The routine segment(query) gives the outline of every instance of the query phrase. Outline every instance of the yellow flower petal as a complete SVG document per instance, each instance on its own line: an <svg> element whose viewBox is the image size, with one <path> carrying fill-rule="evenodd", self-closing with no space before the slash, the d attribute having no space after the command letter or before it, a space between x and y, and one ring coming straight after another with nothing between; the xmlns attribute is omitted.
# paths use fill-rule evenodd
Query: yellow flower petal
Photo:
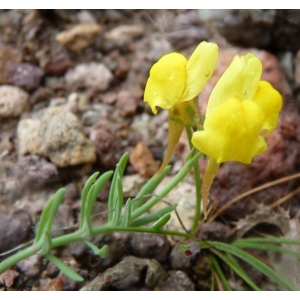
<svg viewBox="0 0 300 300"><path fill-rule="evenodd" d="M241 100L246 99L252 99L256 91L257 86L261 76L262 70L262 66L260 60L252 54L248 54L245 56L236 56L229 67L224 73L214 88L209 99L206 111L206 117L212 112L212 110L224 102L231 98L236 98Z"/></svg>
<svg viewBox="0 0 300 300"><path fill-rule="evenodd" d="M218 54L218 46L213 43L208 43L204 41L200 43L193 53L188 61L186 68L187 71L186 88L180 102L191 100L200 94L208 80L211 78L212 74L217 62Z"/></svg>
<svg viewBox="0 0 300 300"><path fill-rule="evenodd" d="M282 98L278 91L273 88L271 84L265 81L260 81L258 85L257 90L254 96L253 100L260 108L265 115L265 121L263 125L265 132L262 136L266 136L272 132L277 125L278 116L280 111L282 107Z"/></svg>
<svg viewBox="0 0 300 300"><path fill-rule="evenodd" d="M158 113L157 112L156 105L164 109L168 109L178 102L182 95L184 91L186 82L186 69L187 59L182 55L178 53L171 53L164 56L156 63L152 67L150 71L150 76L147 82L145 90L144 98L144 102L148 102L154 114Z"/></svg>
<svg viewBox="0 0 300 300"><path fill-rule="evenodd" d="M204 130L195 132L193 135L192 142L195 147L208 156L214 159L219 164L226 161L237 161L247 164L251 163L253 157L263 152L268 148L263 137L259 135L260 132L264 123L264 115L260 108L252 100L246 100L240 101L235 98L231 98L217 107L209 114L204 123Z"/></svg>

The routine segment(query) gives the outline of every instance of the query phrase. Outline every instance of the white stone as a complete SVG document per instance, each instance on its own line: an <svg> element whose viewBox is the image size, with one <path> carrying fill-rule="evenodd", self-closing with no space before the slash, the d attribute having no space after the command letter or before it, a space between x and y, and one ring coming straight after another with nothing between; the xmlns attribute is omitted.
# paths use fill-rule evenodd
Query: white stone
<svg viewBox="0 0 300 300"><path fill-rule="evenodd" d="M4 85L0 87L0 119L3 118L16 117L20 116L23 112L27 110L29 106L28 101L28 93L23 90L20 88L14 86Z"/></svg>

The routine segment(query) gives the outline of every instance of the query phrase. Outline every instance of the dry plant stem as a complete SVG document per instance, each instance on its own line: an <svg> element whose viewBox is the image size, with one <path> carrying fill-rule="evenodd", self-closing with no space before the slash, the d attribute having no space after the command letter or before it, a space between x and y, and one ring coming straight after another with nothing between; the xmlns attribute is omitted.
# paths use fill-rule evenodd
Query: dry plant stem
<svg viewBox="0 0 300 300"><path fill-rule="evenodd" d="M279 199L270 205L269 204L269 208L274 208L278 206L286 201L295 195L300 192L300 187L298 188L293 191L289 193L283 197Z"/></svg>
<svg viewBox="0 0 300 300"><path fill-rule="evenodd" d="M231 200L222 206L216 213L211 216L207 222L209 224L213 222L223 211L231 205L235 203L245 197L249 195L259 191L270 187L274 185L282 183L300 177L300 173L299 173L279 179L272 182L270 182L255 188L241 194ZM286 198L284 201L287 200Z"/></svg>
<svg viewBox="0 0 300 300"><path fill-rule="evenodd" d="M217 284L219 291L224 291L224 288L222 283L217 273L214 271L213 274L214 277L217 283Z"/></svg>

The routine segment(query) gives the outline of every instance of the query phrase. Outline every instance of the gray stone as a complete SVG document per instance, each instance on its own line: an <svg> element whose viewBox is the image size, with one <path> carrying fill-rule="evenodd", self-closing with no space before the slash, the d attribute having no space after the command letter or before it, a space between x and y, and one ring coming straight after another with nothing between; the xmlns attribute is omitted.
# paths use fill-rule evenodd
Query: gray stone
<svg viewBox="0 0 300 300"><path fill-rule="evenodd" d="M227 14L231 12L231 10L229 9L199 9L198 14L199 12L199 17L200 21L204 22L219 21L223 19Z"/></svg>
<svg viewBox="0 0 300 300"><path fill-rule="evenodd" d="M45 159L41 157L33 155L22 157L18 159L18 165L21 169L19 175L18 173L18 178L21 182L22 186L31 189L41 189L48 185L55 183L59 181L58 171L55 165L49 162Z"/></svg>
<svg viewBox="0 0 300 300"><path fill-rule="evenodd" d="M100 291L107 290L110 286L119 290L128 290L140 283L141 283L142 275L143 271L147 268L149 261L148 259L141 259L136 257L130 256L126 256L123 260L113 267L108 269L103 273L101 273L96 277L89 283L80 290L83 291Z"/></svg>
<svg viewBox="0 0 300 300"><path fill-rule="evenodd" d="M195 185L191 176L188 176L177 185L168 195L164 197L164 200L173 205L177 203L178 205L176 209L181 220L187 230L190 230L193 224L196 206L196 198ZM171 220L166 224L166 228L170 230L181 231L183 230L182 226L176 215L174 211L171 214ZM159 210L166 206L166 205L163 201L159 201L153 208L151 208L150 212L154 212ZM169 176L164 179L160 185L160 189L164 187L171 179Z"/></svg>
<svg viewBox="0 0 300 300"><path fill-rule="evenodd" d="M146 113L142 113L144 114L140 114L133 117L133 121L130 126L130 129L136 132L145 140L149 140L151 136L151 131L149 127L149 123L151 123L153 117Z"/></svg>
<svg viewBox="0 0 300 300"><path fill-rule="evenodd" d="M23 272L26 276L31 277L31 278L36 276L39 275L40 271L41 263L41 256L37 254L35 254L21 261L17 264L18 266Z"/></svg>
<svg viewBox="0 0 300 300"><path fill-rule="evenodd" d="M29 214L23 210L15 210L5 214L1 212L0 219L0 253L10 250L24 242L28 239L31 228L31 222Z"/></svg>
<svg viewBox="0 0 300 300"><path fill-rule="evenodd" d="M171 251L169 259L171 267L176 270L181 269L181 270L190 268L191 267L191 263L190 258L186 256L180 248L180 244L176 244Z"/></svg>
<svg viewBox="0 0 300 300"><path fill-rule="evenodd" d="M75 115L70 112L66 112L58 107L51 107L45 110L41 120L36 120L30 119L21 121L18 127L18 135L20 147L19 155L23 156L28 153L40 155L48 158L56 165L60 167L64 167L90 163L94 163L96 160L96 151L93 144L84 134L81 124Z"/></svg>
<svg viewBox="0 0 300 300"><path fill-rule="evenodd" d="M92 143L83 133L82 127L76 116L69 112L65 112L58 108L54 107L46 110L42 120L41 132L43 132L42 137L42 144L41 149L45 156L50 158L53 163L60 167L74 166L85 163L94 163L96 160L96 150Z"/></svg>
<svg viewBox="0 0 300 300"><path fill-rule="evenodd" d="M128 198L129 197L135 197L147 181L148 180L144 178L139 174L133 174L131 175L127 175L123 176L123 184L122 182L123 190L123 196Z"/></svg>
<svg viewBox="0 0 300 300"><path fill-rule="evenodd" d="M7 179L2 181L0 185L0 202L3 201L15 201L15 200L20 198L21 195L23 195L24 191L21 186L19 180L15 178L7 178Z"/></svg>
<svg viewBox="0 0 300 300"><path fill-rule="evenodd" d="M80 291L102 291L106 289L108 287L108 283L106 282L104 278L104 275L105 274L101 273L97 276L90 282L81 288Z"/></svg>
<svg viewBox="0 0 300 300"><path fill-rule="evenodd" d="M147 57L150 61L155 62L156 62L164 55L169 53L173 51L173 48L170 42L166 39L160 36L154 36L150 38L150 45L151 47L148 53L147 52Z"/></svg>
<svg viewBox="0 0 300 300"><path fill-rule="evenodd" d="M147 268L149 261L148 259L143 259L132 256L127 256L119 263L113 267L106 270L104 274L104 280L112 286L120 290L127 290L131 287L141 282L141 278L143 270Z"/></svg>
<svg viewBox="0 0 300 300"><path fill-rule="evenodd" d="M176 30L173 31L167 34L167 37L171 44L178 49L183 49L196 44L200 42L198 41L208 40L210 37L209 31L205 27L195 26L189 26L189 27Z"/></svg>
<svg viewBox="0 0 300 300"><path fill-rule="evenodd" d="M151 259L147 270L146 277L145 281L146 285L152 288L161 284L168 278L168 274L167 273L162 267L155 259Z"/></svg>
<svg viewBox="0 0 300 300"><path fill-rule="evenodd" d="M218 28L220 32L229 42L245 46L252 47L257 47L259 48L266 47L270 44L272 37L272 28L275 20L276 14L276 10L263 10L259 9L247 10L242 9L240 10L233 10L226 14L222 20L218 24Z"/></svg>
<svg viewBox="0 0 300 300"><path fill-rule="evenodd" d="M82 11L78 12L77 17L80 23L86 24L89 23L93 24L96 23L96 20L93 14L87 10L80 10Z"/></svg>
<svg viewBox="0 0 300 300"><path fill-rule="evenodd" d="M195 287L193 282L192 281L185 272L179 270L179 271L172 270L168 272L169 277L168 278L161 286L155 289L155 290L166 291L195 291Z"/></svg>
<svg viewBox="0 0 300 300"><path fill-rule="evenodd" d="M81 120L82 123L87 126L91 126L98 122L101 118L101 114L95 111L90 110L88 111L87 111L82 115Z"/></svg>
<svg viewBox="0 0 300 300"><path fill-rule="evenodd" d="M165 235L152 234L146 233L135 233L131 234L129 242L129 248L131 252L135 255L139 257L148 258L153 258L157 260L157 261L161 263L167 260L169 256L170 248L170 243Z"/></svg>
<svg viewBox="0 0 300 300"><path fill-rule="evenodd" d="M101 91L104 91L108 89L109 85L113 79L113 75L110 71L104 64L92 62L93 63L86 63L77 65L73 70L68 71L65 77L66 82L69 87L73 89L77 87L91 87L96 88Z"/></svg>

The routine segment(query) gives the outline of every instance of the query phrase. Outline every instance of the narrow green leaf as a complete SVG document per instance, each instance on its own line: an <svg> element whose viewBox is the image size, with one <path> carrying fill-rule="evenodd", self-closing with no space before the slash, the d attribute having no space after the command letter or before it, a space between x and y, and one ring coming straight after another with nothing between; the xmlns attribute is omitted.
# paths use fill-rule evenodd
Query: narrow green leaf
<svg viewBox="0 0 300 300"><path fill-rule="evenodd" d="M293 256L300 259L300 253L296 252L286 248L269 244L265 244L255 243L248 242L248 243L245 242L241 244L237 244L237 245L233 243L231 244L239 248L248 249L258 249L262 250L271 251L279 253L287 254Z"/></svg>
<svg viewBox="0 0 300 300"><path fill-rule="evenodd" d="M81 209L83 212L83 220L80 225L80 227L85 234L85 236L90 236L92 227L91 218L90 214L87 208L89 202L93 202L93 198L95 187L95 185L92 185L90 188L86 197L85 206L82 206Z"/></svg>
<svg viewBox="0 0 300 300"><path fill-rule="evenodd" d="M99 250L98 255L103 259L107 257L109 253L109 249L108 245L105 245Z"/></svg>
<svg viewBox="0 0 300 300"><path fill-rule="evenodd" d="M95 172L86 182L84 187L82 191L81 198L81 203L80 220L81 225L84 221L84 217L86 205L86 201L89 190L91 186L99 174L99 172Z"/></svg>
<svg viewBox="0 0 300 300"><path fill-rule="evenodd" d="M171 217L170 213L167 214L162 217L151 226L149 227L155 229L159 229L165 225L170 219Z"/></svg>
<svg viewBox="0 0 300 300"><path fill-rule="evenodd" d="M130 219L131 211L131 207L132 203L130 198L129 198L126 203L124 214L122 218L122 220L120 226L123 227L128 227Z"/></svg>
<svg viewBox="0 0 300 300"><path fill-rule="evenodd" d="M120 177L118 177L116 183L116 188L117 192L115 202L115 208L113 214L112 224L113 226L118 225L120 217L123 204L123 190L122 181Z"/></svg>
<svg viewBox="0 0 300 300"><path fill-rule="evenodd" d="M249 285L252 289L256 291L260 291L259 287L256 286L256 285L250 278L240 267L238 264L235 264L231 261L221 252L212 248L211 247L211 251L226 263L229 267Z"/></svg>
<svg viewBox="0 0 300 300"><path fill-rule="evenodd" d="M171 206L167 206L158 211L141 218L130 222L129 226L132 227L140 227L145 225L156 221L160 218L168 213L169 213L175 209ZM175 207L178 205L177 203L173 206Z"/></svg>
<svg viewBox="0 0 300 300"><path fill-rule="evenodd" d="M232 290L227 280L227 279L224 274L218 262L214 256L215 255L211 255L210 258L211 258L212 264L215 270L219 276L224 286L227 291L232 291Z"/></svg>
<svg viewBox="0 0 300 300"><path fill-rule="evenodd" d="M244 260L270 278L275 282L284 288L288 290L292 290L296 291L297 290L295 286L294 286L283 278L281 276L268 266L253 256L242 250L234 246L227 244L215 241L209 241L209 244L218 249L232 254Z"/></svg>
<svg viewBox="0 0 300 300"><path fill-rule="evenodd" d="M54 196L46 205L41 215L41 216L37 233L34 244L35 243L36 245L41 238L44 232L46 232L46 231L50 233L54 217L56 213L58 208L62 201L66 190L65 188L61 188L56 192Z"/></svg>
<svg viewBox="0 0 300 300"><path fill-rule="evenodd" d="M52 226L53 220L58 209L63 200L66 190L65 188L61 188L55 193L54 198L52 202L51 209L50 207L49 214L46 229L47 231L51 232L51 228Z"/></svg>
<svg viewBox="0 0 300 300"><path fill-rule="evenodd" d="M75 281L79 281L80 282L84 280L83 277L82 277L72 269L69 267L56 257L50 254L46 254L45 257L50 261L60 270L67 276L71 279Z"/></svg>
<svg viewBox="0 0 300 300"><path fill-rule="evenodd" d="M106 258L108 254L109 250L108 246L106 245L104 245L100 250L97 246L90 242L86 240L84 242L87 246L91 248L95 255L99 256L101 258Z"/></svg>
<svg viewBox="0 0 300 300"><path fill-rule="evenodd" d="M111 222L114 216L115 202L116 204L118 189L116 185L117 179L121 177L122 180L123 173L125 170L128 158L128 153L125 153L121 158L117 165L116 166L116 170L114 174L110 189L108 200L108 210L112 212L109 212L108 215L108 222Z"/></svg>
<svg viewBox="0 0 300 300"><path fill-rule="evenodd" d="M243 274L243 277L246 283L250 286L255 290L260 290L259 288L248 275L240 265L237 261L231 254L227 252L225 255L229 260L235 267L235 268L239 270L240 274Z"/></svg>
<svg viewBox="0 0 300 300"><path fill-rule="evenodd" d="M50 211L54 198L55 197L51 198L45 206L42 212L39 222L37 232L35 239L34 244L37 244L41 237L43 232L44 232L45 228L47 224L47 219L50 212Z"/></svg>
<svg viewBox="0 0 300 300"><path fill-rule="evenodd" d="M245 238L237 240L235 240L232 244L236 245L240 245L245 242L262 243L262 244L271 243L286 244L299 245L300 247L300 240L287 239L283 238L265 237L261 237L263 238Z"/></svg>
<svg viewBox="0 0 300 300"><path fill-rule="evenodd" d="M94 185L95 186L94 190L93 195L90 199L88 199L86 207L87 207L87 214L90 218L92 210L92 209L95 202L99 194L105 185L112 175L113 173L113 171L107 171L99 177L99 178Z"/></svg>
<svg viewBox="0 0 300 300"><path fill-rule="evenodd" d="M110 222L112 220L113 216L113 211L112 211L114 208L114 200L116 192L115 188L116 184L117 176L118 178L117 172L115 172L113 178L112 182L111 183L108 199L108 211L109 209L108 218L108 222Z"/></svg>
<svg viewBox="0 0 300 300"><path fill-rule="evenodd" d="M119 165L121 168L121 173L123 174L125 170L127 164L128 158L128 153L126 153L128 152L124 153L117 165Z"/></svg>
<svg viewBox="0 0 300 300"><path fill-rule="evenodd" d="M147 199L149 194L152 194L157 187L162 181L169 172L171 168L171 166L167 166L162 173L157 179L155 179L156 175L155 175L149 180L147 182L133 200L132 207L133 205L133 210L134 210L144 204Z"/></svg>
<svg viewBox="0 0 300 300"><path fill-rule="evenodd" d="M43 255L48 254L50 252L51 248L51 239L49 231L45 230L44 230L42 235L41 236L41 237L35 245L35 247L39 249L38 252L38 254Z"/></svg>

